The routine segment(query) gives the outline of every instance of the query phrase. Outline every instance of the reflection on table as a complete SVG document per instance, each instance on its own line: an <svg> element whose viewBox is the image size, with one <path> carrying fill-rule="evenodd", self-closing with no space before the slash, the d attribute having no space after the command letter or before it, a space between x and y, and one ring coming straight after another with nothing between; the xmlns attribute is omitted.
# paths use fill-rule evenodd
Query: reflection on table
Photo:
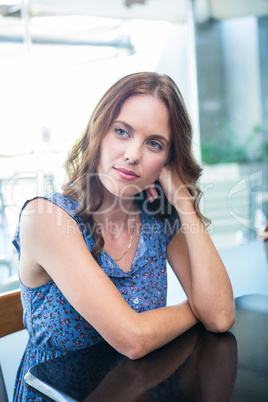
<svg viewBox="0 0 268 402"><path fill-rule="evenodd" d="M104 401L108 402L153 401L197 401L214 402L263 401L268 399L268 296L252 295L236 298L237 316L236 322L230 332L223 334L214 334L207 331L199 324L164 347L139 360L133 361L120 354L105 342L76 352L71 352L64 356L35 366L30 369L25 378L27 385L38 395L49 401L78 401L91 402Z"/></svg>

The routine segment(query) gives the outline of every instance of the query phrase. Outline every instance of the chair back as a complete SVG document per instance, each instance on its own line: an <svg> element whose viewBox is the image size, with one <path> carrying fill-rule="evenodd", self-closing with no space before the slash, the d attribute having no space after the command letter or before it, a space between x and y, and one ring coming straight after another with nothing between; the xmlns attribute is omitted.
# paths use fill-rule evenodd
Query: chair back
<svg viewBox="0 0 268 402"><path fill-rule="evenodd" d="M23 320L23 311L21 301L21 294L20 290L0 294L0 338L18 331L24 329Z"/></svg>

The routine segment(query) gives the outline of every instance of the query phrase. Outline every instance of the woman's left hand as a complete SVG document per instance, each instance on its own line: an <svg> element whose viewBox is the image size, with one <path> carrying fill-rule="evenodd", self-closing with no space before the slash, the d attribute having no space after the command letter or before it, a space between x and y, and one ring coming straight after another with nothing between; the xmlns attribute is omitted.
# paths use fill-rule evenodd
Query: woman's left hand
<svg viewBox="0 0 268 402"><path fill-rule="evenodd" d="M168 165L163 167L158 177L158 180L161 185L168 200L178 211L179 213L193 211L193 200L186 185L182 183L182 182L177 173ZM154 184L147 189L147 196L152 203L156 199L158 195L156 190Z"/></svg>

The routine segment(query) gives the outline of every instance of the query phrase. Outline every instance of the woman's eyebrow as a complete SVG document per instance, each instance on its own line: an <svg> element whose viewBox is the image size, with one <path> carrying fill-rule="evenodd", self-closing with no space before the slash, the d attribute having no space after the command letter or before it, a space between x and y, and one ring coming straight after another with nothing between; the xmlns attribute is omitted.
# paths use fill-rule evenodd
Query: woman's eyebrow
<svg viewBox="0 0 268 402"><path fill-rule="evenodd" d="M114 124L119 124L124 126L128 131L133 132L135 131L133 127L127 123L123 121L117 120L116 121L115 119ZM153 134L148 137L152 138L162 140L169 144L169 140L164 137L164 136L157 134Z"/></svg>
<svg viewBox="0 0 268 402"><path fill-rule="evenodd" d="M117 120L116 121L115 119L114 124L118 124L122 125L128 130L133 132L135 131L133 127L127 123L123 121Z"/></svg>
<svg viewBox="0 0 268 402"><path fill-rule="evenodd" d="M150 137L154 139L162 140L163 141L167 143L168 144L169 144L169 140L164 137L164 136L156 134L152 134Z"/></svg>

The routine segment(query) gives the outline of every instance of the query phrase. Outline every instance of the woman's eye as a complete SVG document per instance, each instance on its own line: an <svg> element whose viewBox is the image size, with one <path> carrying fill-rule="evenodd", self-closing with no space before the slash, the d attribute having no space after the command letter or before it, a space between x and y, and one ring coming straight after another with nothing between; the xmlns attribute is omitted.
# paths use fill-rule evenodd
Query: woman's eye
<svg viewBox="0 0 268 402"><path fill-rule="evenodd" d="M118 135L122 137L124 137L128 136L128 134L124 129L116 128L115 130Z"/></svg>
<svg viewBox="0 0 268 402"><path fill-rule="evenodd" d="M153 141L149 141L148 144L148 145L155 149L160 150L163 148L162 145L157 142L152 140Z"/></svg>

